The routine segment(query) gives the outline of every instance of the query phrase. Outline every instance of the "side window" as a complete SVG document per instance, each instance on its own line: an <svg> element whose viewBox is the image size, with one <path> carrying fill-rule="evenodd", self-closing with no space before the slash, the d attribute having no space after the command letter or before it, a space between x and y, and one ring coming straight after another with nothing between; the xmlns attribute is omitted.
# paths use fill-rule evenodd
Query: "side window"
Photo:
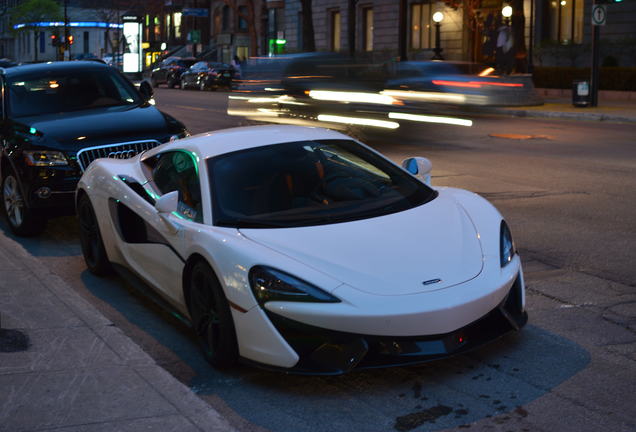
<svg viewBox="0 0 636 432"><path fill-rule="evenodd" d="M162 153L145 162L152 171L151 175L156 189L162 195L177 190L179 193L179 200L178 213L187 219L197 222L203 222L200 182L195 157L190 152L184 151L172 151L170 152Z"/></svg>

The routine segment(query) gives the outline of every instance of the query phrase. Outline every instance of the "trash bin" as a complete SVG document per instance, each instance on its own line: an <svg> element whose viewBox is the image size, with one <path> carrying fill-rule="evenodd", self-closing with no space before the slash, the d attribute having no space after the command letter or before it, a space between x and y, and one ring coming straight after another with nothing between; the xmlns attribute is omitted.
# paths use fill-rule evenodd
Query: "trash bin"
<svg viewBox="0 0 636 432"><path fill-rule="evenodd" d="M583 80L573 81L572 103L576 107L586 107L590 105L590 88L589 81Z"/></svg>

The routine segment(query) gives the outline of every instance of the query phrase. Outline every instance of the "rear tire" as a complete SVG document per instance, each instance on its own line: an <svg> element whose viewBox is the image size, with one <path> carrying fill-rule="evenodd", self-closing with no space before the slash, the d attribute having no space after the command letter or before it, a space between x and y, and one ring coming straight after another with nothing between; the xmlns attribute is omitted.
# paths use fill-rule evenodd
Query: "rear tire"
<svg viewBox="0 0 636 432"><path fill-rule="evenodd" d="M188 308L191 318L194 331L204 355L207 361L217 368L227 368L235 365L238 357L238 349L234 324L229 305L221 286L213 270L206 262L201 260L193 265L188 275L188 285L187 290Z"/></svg>
<svg viewBox="0 0 636 432"><path fill-rule="evenodd" d="M46 227L46 219L40 215L36 215L33 210L28 207L22 194L18 179L14 172L9 168L7 173L3 176L2 183L2 199L3 203L2 208L10 228L15 235L23 237L35 236L43 232Z"/></svg>
<svg viewBox="0 0 636 432"><path fill-rule="evenodd" d="M86 265L90 272L98 276L104 276L112 273L112 266L108 259L104 246L98 224L92 204L88 195L84 194L79 199L77 207L77 213L80 226L80 242L83 255Z"/></svg>

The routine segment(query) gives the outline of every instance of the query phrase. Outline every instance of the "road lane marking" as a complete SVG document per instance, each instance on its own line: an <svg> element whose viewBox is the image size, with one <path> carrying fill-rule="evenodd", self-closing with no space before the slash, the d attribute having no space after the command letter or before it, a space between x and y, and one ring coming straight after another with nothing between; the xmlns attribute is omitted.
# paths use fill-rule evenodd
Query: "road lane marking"
<svg viewBox="0 0 636 432"><path fill-rule="evenodd" d="M191 106L179 105L174 105L174 107L180 108L193 110L198 111L206 111L209 109L205 108L195 107Z"/></svg>

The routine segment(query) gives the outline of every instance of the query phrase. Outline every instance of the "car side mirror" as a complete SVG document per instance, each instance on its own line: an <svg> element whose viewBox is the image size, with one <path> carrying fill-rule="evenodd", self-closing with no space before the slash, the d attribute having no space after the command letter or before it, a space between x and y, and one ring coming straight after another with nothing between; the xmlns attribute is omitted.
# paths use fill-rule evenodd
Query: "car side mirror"
<svg viewBox="0 0 636 432"><path fill-rule="evenodd" d="M155 209L161 214L169 214L175 211L177 211L178 207L179 191L173 191L161 196L156 202L155 205Z"/></svg>
<svg viewBox="0 0 636 432"><path fill-rule="evenodd" d="M145 102L149 102L153 97L154 96L154 92L151 85L146 81L142 81L139 86L139 92Z"/></svg>
<svg viewBox="0 0 636 432"><path fill-rule="evenodd" d="M402 163L402 168L404 169L424 183L429 186L431 186L431 178L432 164L429 159L422 157L412 157L405 159Z"/></svg>

